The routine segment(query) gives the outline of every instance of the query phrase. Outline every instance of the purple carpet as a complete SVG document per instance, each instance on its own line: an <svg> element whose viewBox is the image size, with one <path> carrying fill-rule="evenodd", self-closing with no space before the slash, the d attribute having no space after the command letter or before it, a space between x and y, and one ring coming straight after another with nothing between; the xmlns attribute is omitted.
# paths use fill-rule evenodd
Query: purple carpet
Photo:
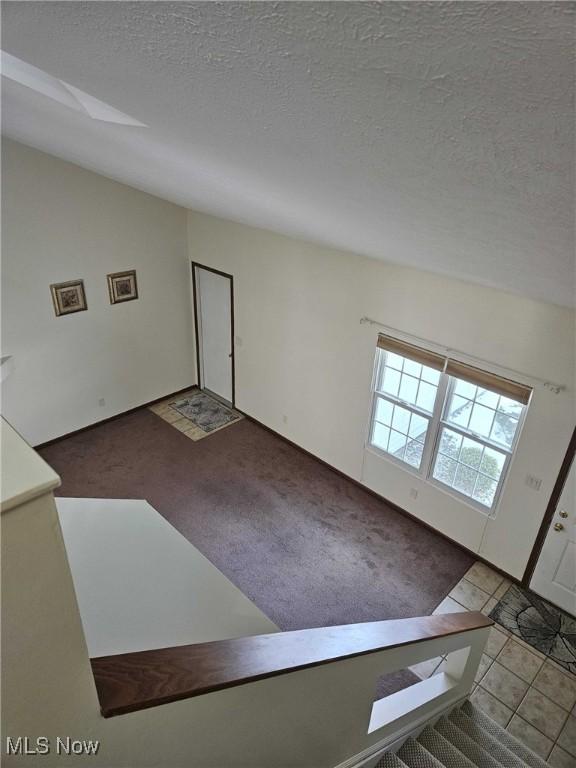
<svg viewBox="0 0 576 768"><path fill-rule="evenodd" d="M192 441L153 413L143 409L45 447L40 453L63 478L58 495L76 497L143 498L149 502L283 630L428 615L460 579L473 562L473 557L342 477L319 462L250 421L243 420L200 441ZM410 684L417 679L407 671L389 677L379 688L380 695Z"/></svg>

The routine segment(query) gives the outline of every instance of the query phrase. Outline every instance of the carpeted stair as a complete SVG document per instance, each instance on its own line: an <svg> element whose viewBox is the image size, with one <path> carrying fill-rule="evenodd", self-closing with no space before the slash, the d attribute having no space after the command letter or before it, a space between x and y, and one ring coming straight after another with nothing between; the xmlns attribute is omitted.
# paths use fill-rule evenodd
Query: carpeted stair
<svg viewBox="0 0 576 768"><path fill-rule="evenodd" d="M410 738L402 746L396 754L388 753L380 760L376 768L547 768L547 763L468 701L461 706L455 709L446 716L441 717L433 726L427 726L416 739Z"/></svg>

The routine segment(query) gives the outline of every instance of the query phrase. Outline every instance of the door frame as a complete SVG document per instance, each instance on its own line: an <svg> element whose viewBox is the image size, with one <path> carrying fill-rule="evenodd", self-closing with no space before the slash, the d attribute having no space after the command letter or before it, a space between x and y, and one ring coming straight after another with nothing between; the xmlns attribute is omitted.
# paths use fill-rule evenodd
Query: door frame
<svg viewBox="0 0 576 768"><path fill-rule="evenodd" d="M545 540L556 511L557 506L573 461L575 460L576 450L576 427L572 435L548 504L529 559L521 582L524 587L528 588L544 545Z"/></svg>
<svg viewBox="0 0 576 768"><path fill-rule="evenodd" d="M234 327L235 323L234 316L234 296L233 275L197 262L191 260L192 288L194 324L196 349L196 366L198 387L203 390L201 379L201 366L200 351L201 341L199 331L198 314L198 301L196 279L196 269L202 269L226 278L230 280L230 325L231 353L230 357L231 363L232 407L235 407L235 346Z"/></svg>

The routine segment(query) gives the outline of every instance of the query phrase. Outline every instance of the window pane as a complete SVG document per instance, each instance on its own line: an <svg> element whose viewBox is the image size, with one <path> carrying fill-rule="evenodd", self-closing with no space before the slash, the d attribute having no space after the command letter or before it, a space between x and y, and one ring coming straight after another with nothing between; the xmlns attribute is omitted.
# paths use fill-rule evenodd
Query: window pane
<svg viewBox="0 0 576 768"><path fill-rule="evenodd" d="M499 395L489 390L478 388L476 397L476 401L487 407L491 408L496 409L499 399Z"/></svg>
<svg viewBox="0 0 576 768"><path fill-rule="evenodd" d="M382 391L395 397L397 397L399 389L401 376L399 372L393 369L386 367L384 370L384 374L382 384Z"/></svg>
<svg viewBox="0 0 576 768"><path fill-rule="evenodd" d="M440 372L434 369L422 365L422 379L427 382L437 386L439 382L440 378Z"/></svg>
<svg viewBox="0 0 576 768"><path fill-rule="evenodd" d="M420 467L424 447L423 444L414 440L409 440L406 446L404 460L412 466L416 468Z"/></svg>
<svg viewBox="0 0 576 768"><path fill-rule="evenodd" d="M394 412L392 420L392 427L400 432L407 434L410 422L411 412L397 405L394 408Z"/></svg>
<svg viewBox="0 0 576 768"><path fill-rule="evenodd" d="M390 425L391 424L393 408L394 408L393 404L388 401L378 397L376 406L375 419L380 422L384 424Z"/></svg>
<svg viewBox="0 0 576 768"><path fill-rule="evenodd" d="M390 429L376 422L375 421L373 432L372 440L372 444L381 449L382 450L386 451L388 446L388 442L390 431Z"/></svg>
<svg viewBox="0 0 576 768"><path fill-rule="evenodd" d="M443 426L433 472L433 477L448 486L486 506L491 508L497 490L498 484L505 462L505 454L487 446L472 438L464 437Z"/></svg>
<svg viewBox="0 0 576 768"><path fill-rule="evenodd" d="M465 398L472 400L475 398L477 387L474 385L460 379L456 379L455 384L454 390L455 394L459 395Z"/></svg>
<svg viewBox="0 0 576 768"><path fill-rule="evenodd" d="M389 444L388 448L388 452L392 454L398 458L404 458L404 451L406 443L406 435L400 433L392 429L390 436Z"/></svg>
<svg viewBox="0 0 576 768"><path fill-rule="evenodd" d="M422 365L406 358L404 361L404 365L403 370L404 372L413 376L417 378L420 378L422 370Z"/></svg>
<svg viewBox="0 0 576 768"><path fill-rule="evenodd" d="M402 370L403 362L404 358L391 352L387 352L385 356L385 365L400 371Z"/></svg>
<svg viewBox="0 0 576 768"><path fill-rule="evenodd" d="M400 399L412 405L416 404L416 399L418 388L418 379L411 377L403 373L399 393Z"/></svg>
<svg viewBox="0 0 576 768"><path fill-rule="evenodd" d="M456 461L448 457L441 454L438 454L434 468L433 474L434 478L449 486L452 486L456 470L458 466Z"/></svg>
<svg viewBox="0 0 576 768"><path fill-rule="evenodd" d="M412 412L402 406L393 404L379 397L376 404L375 419L371 444L418 469L420 468L423 453L424 443L428 426L428 419ZM391 424L394 429L389 429Z"/></svg>
<svg viewBox="0 0 576 768"><path fill-rule="evenodd" d="M448 429L444 428L442 434L439 448L440 452L456 459L459 457L460 449L462 441L462 436Z"/></svg>
<svg viewBox="0 0 576 768"><path fill-rule="evenodd" d="M486 447L482 459L480 466L481 472L496 480L498 480L504 467L505 459L505 455L491 448Z"/></svg>
<svg viewBox="0 0 576 768"><path fill-rule="evenodd" d="M518 419L500 411L496 411L493 426L490 435L490 439L508 448L511 448L518 425Z"/></svg>
<svg viewBox="0 0 576 768"><path fill-rule="evenodd" d="M481 474L479 474L473 496L476 501L489 507L493 505L494 500L497 488L497 482L488 478Z"/></svg>
<svg viewBox="0 0 576 768"><path fill-rule="evenodd" d="M437 389L437 387L422 381L421 381L419 386L416 404L421 408L431 413L433 412Z"/></svg>
<svg viewBox="0 0 576 768"><path fill-rule="evenodd" d="M523 408L522 404L508 398L501 396L500 401L498 405L498 410L510 415L518 417L520 416Z"/></svg>
<svg viewBox="0 0 576 768"><path fill-rule="evenodd" d="M411 438L413 438L422 443L425 441L428 425L428 420L418 415L413 413L411 417L410 427L408 433Z"/></svg>
<svg viewBox="0 0 576 768"><path fill-rule="evenodd" d="M447 420L461 427L467 428L470 418L472 406L472 402L457 395L453 395L449 406Z"/></svg>
<svg viewBox="0 0 576 768"><path fill-rule="evenodd" d="M434 407L440 376L439 372L408 359L392 353L386 353L383 357L384 365L381 366L378 390L391 397L431 413Z"/></svg>
<svg viewBox="0 0 576 768"><path fill-rule="evenodd" d="M478 473L473 469L462 464L459 464L457 468L453 484L453 487L465 495L472 496L477 476Z"/></svg>
<svg viewBox="0 0 576 768"><path fill-rule="evenodd" d="M466 437L463 441L462 449L460 454L459 461L475 469L479 469L482 458L483 452L483 446L480 444Z"/></svg>
<svg viewBox="0 0 576 768"><path fill-rule="evenodd" d="M481 405L476 402L473 407L468 427L469 430L483 437L487 438L490 434L495 414L495 411Z"/></svg>

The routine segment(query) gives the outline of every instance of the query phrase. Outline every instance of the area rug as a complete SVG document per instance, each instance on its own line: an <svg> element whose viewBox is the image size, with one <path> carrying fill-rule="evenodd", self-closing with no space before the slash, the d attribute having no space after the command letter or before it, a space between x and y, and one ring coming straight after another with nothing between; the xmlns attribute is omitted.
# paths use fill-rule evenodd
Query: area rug
<svg viewBox="0 0 576 768"><path fill-rule="evenodd" d="M228 407L206 393L195 388L175 398L170 398L149 408L151 411L158 415L192 440L199 440L242 419L243 415Z"/></svg>
<svg viewBox="0 0 576 768"><path fill-rule="evenodd" d="M544 600L516 585L512 585L492 610L489 616L524 641L547 656L565 669L576 675L576 619Z"/></svg>

